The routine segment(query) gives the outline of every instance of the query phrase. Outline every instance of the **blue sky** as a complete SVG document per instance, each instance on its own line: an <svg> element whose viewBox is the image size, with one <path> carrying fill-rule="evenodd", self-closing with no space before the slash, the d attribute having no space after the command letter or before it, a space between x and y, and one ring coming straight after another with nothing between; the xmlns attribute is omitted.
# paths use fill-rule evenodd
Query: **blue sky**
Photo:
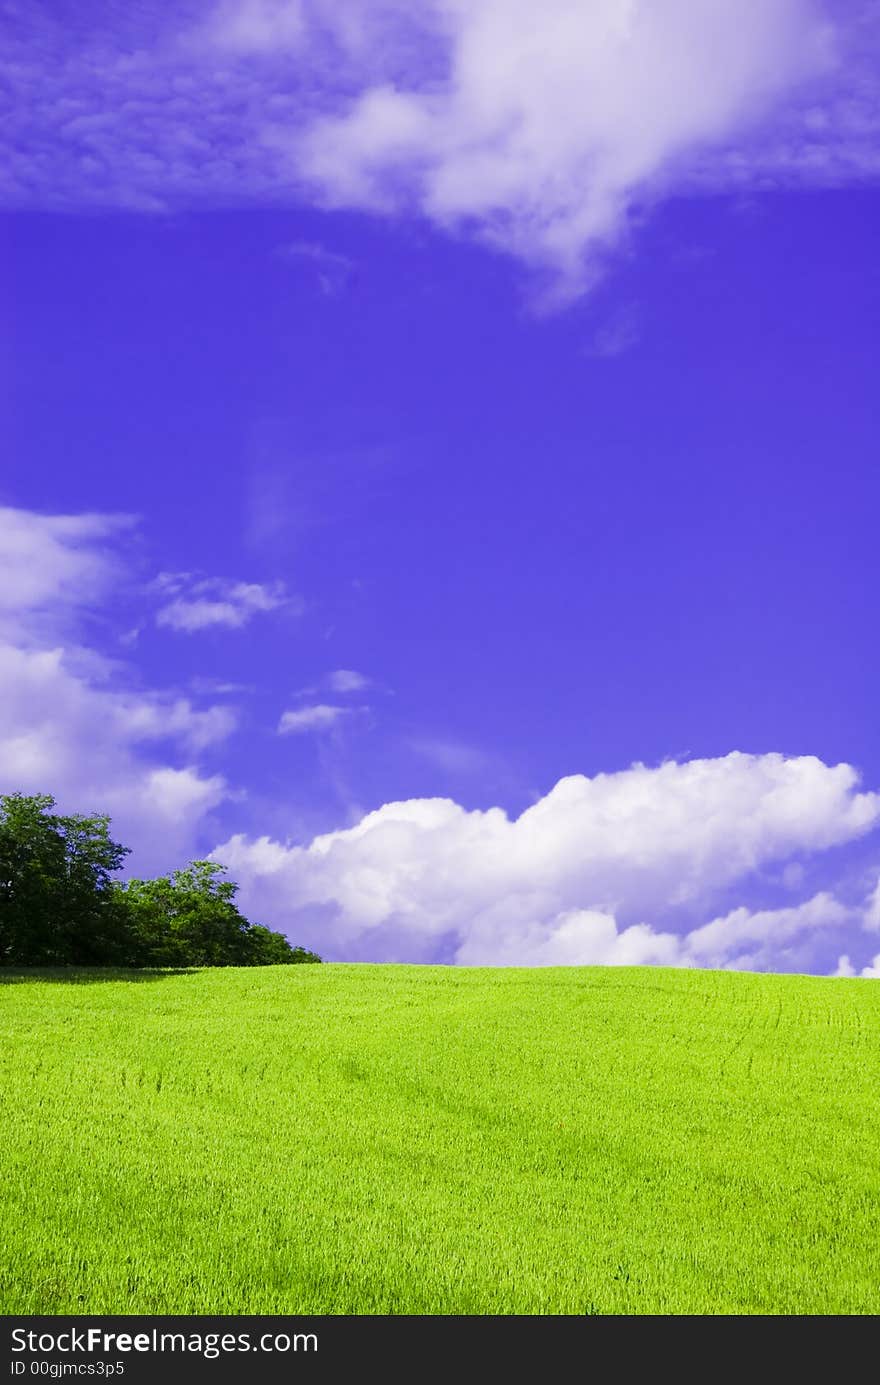
<svg viewBox="0 0 880 1385"><path fill-rule="evenodd" d="M246 913L335 959L497 963L649 962L873 975L880 969L880 741L878 737L876 372L880 18L868 3L552 0L536 32L533 7L515 0L343 3L239 2L174 6L6 4L3 73L13 93L1 179L3 472L0 481L0 791L53 792L64 809L110 811L134 873L164 871L208 851L231 867Z"/></svg>

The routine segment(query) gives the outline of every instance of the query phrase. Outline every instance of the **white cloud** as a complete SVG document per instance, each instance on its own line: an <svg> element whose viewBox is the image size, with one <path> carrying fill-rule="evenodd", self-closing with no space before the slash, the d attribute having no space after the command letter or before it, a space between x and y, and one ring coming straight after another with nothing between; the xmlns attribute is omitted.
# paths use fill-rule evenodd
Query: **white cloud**
<svg viewBox="0 0 880 1385"><path fill-rule="evenodd" d="M468 811L447 798L388 803L349 829L317 837L306 847L235 836L215 849L240 880L247 905L282 926L313 929L309 941L341 952L417 960L433 947L460 961L582 954L581 960L607 955L731 965L747 954L758 966L788 950L796 935L834 928L843 918L835 901L822 894L795 909L750 914L740 909L697 930L689 948L640 925L665 910L707 908L716 894L764 865L854 839L880 822L880 794L858 792L858 775L849 765L828 766L813 757L732 754L720 759L635 767L617 774L567 777L514 821L499 808Z"/></svg>
<svg viewBox="0 0 880 1385"><path fill-rule="evenodd" d="M189 680L189 686L194 693L201 695L226 696L248 694L253 693L257 686L251 683L241 682L220 678L215 678L198 675Z"/></svg>
<svg viewBox="0 0 880 1385"><path fill-rule="evenodd" d="M106 712L119 734L131 741L175 739L181 741L193 751L198 751L227 739L237 725L237 715L231 707L215 705L203 710L196 710L188 699L162 697L155 694L116 694L104 694L107 702Z"/></svg>
<svg viewBox="0 0 880 1385"><path fill-rule="evenodd" d="M657 930L644 922L620 928L613 914L587 909L568 910L544 921L529 917L517 921L505 905L505 911L484 911L475 930L460 946L455 959L462 964L503 965L660 965L687 967L772 970L809 956L818 938L830 929L841 928L851 916L851 911L825 892L793 908L752 912L742 907L685 934Z"/></svg>
<svg viewBox="0 0 880 1385"><path fill-rule="evenodd" d="M831 975L842 977L852 977L859 976L873 979L880 978L880 954L876 955L861 971L857 971L852 962L849 954L844 954L839 957L837 968ZM863 930L870 933L880 932L880 878L868 897L861 914L861 922Z"/></svg>
<svg viewBox="0 0 880 1385"><path fill-rule="evenodd" d="M555 273L570 293L586 286L591 256L623 235L631 203L688 154L739 133L802 79L824 68L830 36L808 0L651 0L545 0L538 19L533 0L439 0L412 15L411 29L422 23L422 49L439 46L445 60L439 74L435 61L404 82L376 75L346 109L315 120L295 145L298 166L332 204L378 209L414 208L445 229L470 229L487 242Z"/></svg>
<svg viewBox="0 0 880 1385"><path fill-rule="evenodd" d="M196 707L188 698L131 686L132 670L77 641L84 612L106 605L129 580L125 565L111 543L134 522L119 516L47 516L21 510L0 509L0 556L9 561L10 579L3 587L0 637L0 792L51 792L66 811L109 811L119 839L139 846L138 865L167 867L169 852L178 860L195 840L201 817L230 795L220 774L204 774L192 760L201 752L224 741L238 724L235 710L228 706Z"/></svg>
<svg viewBox="0 0 880 1385"><path fill-rule="evenodd" d="M335 726L352 711L348 708L334 705L315 704L298 709L285 711L281 716L278 727L279 734L299 734L325 730Z"/></svg>
<svg viewBox="0 0 880 1385"><path fill-rule="evenodd" d="M853 978L857 976L867 979L880 979L880 954L876 955L869 964L857 972L850 959L849 955L844 954L839 957L836 969L830 974L836 978Z"/></svg>
<svg viewBox="0 0 880 1385"><path fill-rule="evenodd" d="M685 954L700 966L726 966L734 964L738 967L759 970L772 969L775 960L784 956L789 945L828 929L840 928L853 918L853 912L827 892L821 892L802 904L782 909L751 911L741 907L688 933L685 942Z"/></svg>
<svg viewBox="0 0 880 1385"><path fill-rule="evenodd" d="M156 624L180 631L191 632L217 625L239 628L245 624L253 613L253 608L228 602L199 599L188 601L178 598L157 612Z"/></svg>
<svg viewBox="0 0 880 1385"><path fill-rule="evenodd" d="M455 960L462 965L550 966L555 965L663 965L684 966L692 964L684 955L680 939L671 933L658 932L640 923L620 930L613 915L594 910L582 909L562 912L547 921L523 920L518 929L511 929L507 918L492 919L493 927L487 928L487 913L481 915L480 925L458 948Z"/></svg>
<svg viewBox="0 0 880 1385"><path fill-rule="evenodd" d="M325 205L369 207L383 214L417 213L442 229L474 236L554 275L558 291L571 294L588 284L604 251L626 240L631 223L652 200L672 193L857 183L880 176L879 13L871 0L547 0L538 11L530 0L222 0L212 6L144 0L136 6L109 6L85 28L66 24L46 7L18 12L2 37L0 75L9 95L0 143L0 203L44 207L119 206L144 212L192 206L293 205L312 195ZM294 252L311 259L333 292L346 272L333 251L302 241Z"/></svg>
<svg viewBox="0 0 880 1385"><path fill-rule="evenodd" d="M345 669L339 669L327 674L326 683L330 690L337 693L344 693L362 691L371 686L371 680L357 671Z"/></svg>
<svg viewBox="0 0 880 1385"><path fill-rule="evenodd" d="M205 779L191 765L180 769L165 767L151 771L146 775L143 796L146 803L160 818L177 826L185 825L215 806L228 796L225 778L217 774Z"/></svg>
<svg viewBox="0 0 880 1385"><path fill-rule="evenodd" d="M299 599L288 596L282 581L271 584L248 583L219 578L194 579L190 574L162 573L154 584L156 590L172 595L172 600L161 606L156 615L156 625L191 634L216 625L236 629L243 628L256 614L274 611L285 606L298 611L302 608Z"/></svg>
<svg viewBox="0 0 880 1385"><path fill-rule="evenodd" d="M99 601L123 579L123 567L112 547L113 540L136 524L134 516L119 514L48 515L11 507L0 507L0 568L4 574L0 589L0 637L28 640L69 627L77 612Z"/></svg>
<svg viewBox="0 0 880 1385"><path fill-rule="evenodd" d="M133 833L145 842L167 840L186 819L180 808L186 803L193 813L189 826L196 828L198 815L226 798L225 782L220 775L202 776L193 764L177 768L143 755L141 747L157 742L190 755L223 741L235 727L237 717L229 707L194 708L189 701L152 692L138 693L105 686L70 669L63 648L33 650L0 643L0 776L3 792L50 792L74 811L91 805L112 813L117 831Z"/></svg>

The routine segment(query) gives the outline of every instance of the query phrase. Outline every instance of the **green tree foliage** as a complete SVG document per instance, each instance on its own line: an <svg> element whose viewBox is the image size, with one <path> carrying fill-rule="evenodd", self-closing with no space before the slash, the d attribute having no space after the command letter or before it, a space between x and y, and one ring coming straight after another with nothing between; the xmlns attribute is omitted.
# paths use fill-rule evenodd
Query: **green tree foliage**
<svg viewBox="0 0 880 1385"><path fill-rule="evenodd" d="M58 815L51 812L55 802L51 796L14 794L0 797L0 963L24 965L90 964L116 960L111 954L118 942L108 906L112 896L111 872L118 870L129 850L110 839L108 816Z"/></svg>
<svg viewBox="0 0 880 1385"><path fill-rule="evenodd" d="M110 839L108 816L54 815L55 801L50 795L0 795L0 966L112 965L126 967L261 965L321 961L317 954L290 945L284 935L246 920L235 905L236 884L223 878L226 868L212 861L195 861L168 877L118 883L110 875L120 868L129 849Z"/></svg>
<svg viewBox="0 0 880 1385"><path fill-rule="evenodd" d="M252 965L321 960L315 954L292 948L283 935L247 921L233 902L238 886L222 878L226 868L212 861L198 860L166 877L150 880L134 879L117 886L118 901L127 920L134 951L143 966L185 966Z"/></svg>

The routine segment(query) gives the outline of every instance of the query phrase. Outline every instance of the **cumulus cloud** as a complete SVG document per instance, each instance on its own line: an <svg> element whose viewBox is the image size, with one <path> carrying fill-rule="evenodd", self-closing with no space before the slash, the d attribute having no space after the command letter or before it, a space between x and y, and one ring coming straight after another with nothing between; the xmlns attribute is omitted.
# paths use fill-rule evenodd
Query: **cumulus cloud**
<svg viewBox="0 0 880 1385"><path fill-rule="evenodd" d="M278 727L279 734L301 734L326 730L333 727L350 714L352 709L340 706L324 704L314 704L297 709L285 711L281 716Z"/></svg>
<svg viewBox="0 0 880 1385"><path fill-rule="evenodd" d="M647 203L670 192L852 183L879 176L880 83L877 78L880 18L872 0L835 5L823 0L547 0L538 14L530 0L228 0L105 7L85 25L69 25L43 0L7 18L0 64L8 101L0 144L0 200L8 206L121 206L146 212L190 206L294 204L311 197L324 206L366 207L384 215L418 214L443 230L467 234L550 273L563 296L588 285L606 251L621 242ZM336 293L348 274L343 257L311 241L291 246Z"/></svg>
<svg viewBox="0 0 880 1385"><path fill-rule="evenodd" d="M771 971L808 958L819 935L844 925L853 912L825 892L794 908L753 912L741 907L700 927L681 934L657 930L644 922L620 928L613 914L587 909L566 910L547 920L529 918L512 927L510 917L483 912L478 930L464 940L455 957L459 963L489 965L653 965Z"/></svg>
<svg viewBox="0 0 880 1385"><path fill-rule="evenodd" d="M857 974L852 964L848 954L843 954L839 957L837 965L834 971L829 974L834 978L852 978Z"/></svg>
<svg viewBox="0 0 880 1385"><path fill-rule="evenodd" d="M853 978L858 976L865 979L880 979L880 954L876 955L871 962L859 971L854 967L848 954L844 954L839 957L836 969L830 974L836 978Z"/></svg>
<svg viewBox="0 0 880 1385"><path fill-rule="evenodd" d="M818 933L843 927L855 914L827 892L821 892L802 904L782 909L753 911L739 908L688 933L685 940L685 955L696 964L703 966L728 966L734 963L739 969L768 970L796 944L806 938L813 939Z"/></svg>
<svg viewBox="0 0 880 1385"><path fill-rule="evenodd" d="M139 864L167 865L165 855L172 843L175 855L188 851L202 817L230 795L223 775L203 773L196 761L201 753L224 742L237 725L237 712L230 706L197 707L189 698L136 686L130 669L80 642L85 615L111 602L119 586L129 581L125 563L112 544L134 524L130 516L55 516L8 508L0 511L0 552L10 573L0 598L0 792L51 792L65 808L108 811L122 840L140 843Z"/></svg>
<svg viewBox="0 0 880 1385"><path fill-rule="evenodd" d="M225 779L220 774L203 778L192 765L181 768L164 767L148 770L139 793L148 811L158 815L159 819L178 827L187 825L229 796Z"/></svg>
<svg viewBox="0 0 880 1385"><path fill-rule="evenodd" d="M873 979L880 978L880 954L875 955L860 971L852 962L851 957L847 952L839 957L836 970L830 974L837 977L852 977L859 976ZM880 932L880 878L870 893L861 912L861 924L864 931L870 933Z"/></svg>
<svg viewBox="0 0 880 1385"><path fill-rule="evenodd" d="M456 962L620 958L731 966L742 956L758 967L786 954L794 938L839 926L845 913L826 893L794 908L752 914L739 909L694 931L686 946L675 934L656 933L648 924L658 913L686 905L692 912L758 868L859 837L880 822L880 794L858 791L858 774L848 765L827 766L815 758L735 753L722 758L633 768L616 774L567 777L513 821L499 808L469 811L449 799L408 800L385 805L346 830L325 834L304 847L235 835L215 850L242 882L243 897L252 908L339 954L416 960L439 953Z"/></svg>
<svg viewBox="0 0 880 1385"><path fill-rule="evenodd" d="M679 938L668 932L658 932L641 923L620 929L613 915L596 910L581 909L564 911L546 920L521 919L514 929L500 916L484 912L479 921L480 926L462 941L455 955L456 962L465 965L513 965L536 966L561 965L689 965Z"/></svg>
<svg viewBox="0 0 880 1385"><path fill-rule="evenodd" d="M156 590L171 597L156 613L156 625L191 634L213 626L241 629L257 614L275 611L284 606L300 611L300 599L289 596L282 581L271 584L250 583L219 578L196 578L186 573L162 573L154 584Z"/></svg>

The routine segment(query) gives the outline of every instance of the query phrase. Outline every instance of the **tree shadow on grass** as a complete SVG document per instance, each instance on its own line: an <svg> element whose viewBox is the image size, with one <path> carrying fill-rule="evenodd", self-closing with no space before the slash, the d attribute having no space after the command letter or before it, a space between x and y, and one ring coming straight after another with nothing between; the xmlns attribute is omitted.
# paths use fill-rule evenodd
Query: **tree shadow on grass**
<svg viewBox="0 0 880 1385"><path fill-rule="evenodd" d="M132 969L109 967L82 968L74 967L58 967L6 968L0 967L0 984L55 983L85 985L109 982L138 982L160 981L179 976L196 974L199 968L148 968Z"/></svg>

